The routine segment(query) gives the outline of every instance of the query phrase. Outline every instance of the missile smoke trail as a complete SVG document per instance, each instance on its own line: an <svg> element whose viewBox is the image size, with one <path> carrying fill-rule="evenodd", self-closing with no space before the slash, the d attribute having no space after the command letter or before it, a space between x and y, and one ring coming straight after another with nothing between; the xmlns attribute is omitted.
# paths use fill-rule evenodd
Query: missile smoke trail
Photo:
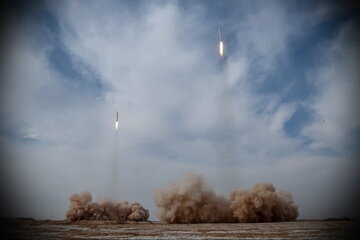
<svg viewBox="0 0 360 240"><path fill-rule="evenodd" d="M232 167L234 164L239 165L237 154L238 146L238 135L236 132L237 126L236 112L239 110L235 108L234 90L230 81L227 63L228 59L225 55L224 48L224 41L222 33L222 28L219 24L219 38L218 53L220 58L219 64L218 94L216 101L217 112L216 116L217 120L217 126L216 130L217 136L217 142L216 146L218 153L218 165L217 170L222 184L224 184L230 188L234 186L239 180L240 175L237 172L236 168Z"/></svg>
<svg viewBox="0 0 360 240"><path fill-rule="evenodd" d="M111 186L112 197L119 199L120 198L119 194L117 194L121 192L119 188L119 165L120 155L119 138L119 134L118 130L119 126L119 116L118 111L116 115L115 128L114 137L113 141L112 152L112 161L111 172L112 170L111 178L111 182L110 186Z"/></svg>
<svg viewBox="0 0 360 240"><path fill-rule="evenodd" d="M120 189L119 167L120 153L119 140L119 136L118 132L115 132L114 135L112 147L112 153L111 172L111 185L110 183L111 190L110 188L112 195L110 196L118 199L120 198L119 193L121 192Z"/></svg>
<svg viewBox="0 0 360 240"><path fill-rule="evenodd" d="M79 194L75 194L70 197L70 205L68 210L66 213L66 219L70 221L87 220L105 220L128 221L146 221L149 217L149 212L147 209L143 208L141 204L137 203L130 203L126 201L122 202L116 202L109 199L105 199L97 203L92 201L92 195L88 192L83 192Z"/></svg>
<svg viewBox="0 0 360 240"><path fill-rule="evenodd" d="M233 187L239 180L240 175L236 172L237 168L230 167L235 164L239 165L237 154L238 148L238 135L236 131L237 127L237 121L235 113L235 109L233 96L227 74L225 62L223 62L221 67L221 71L219 75L219 81L218 85L219 93L217 100L217 114L216 118L217 122L217 133L218 141L216 145L216 149L218 153L218 164L217 168L219 176L223 183L229 186L229 187Z"/></svg>
<svg viewBox="0 0 360 240"><path fill-rule="evenodd" d="M235 190L231 192L229 200L220 195L216 195L204 182L200 176L192 174L185 177L181 182L160 190L155 193L155 203L159 209L157 213L160 220L170 223L202 223L225 222L261 222L284 221L295 220L298 215L298 208L294 203L290 194L284 191L278 191L272 184L266 183L255 184L253 188L249 190Z"/></svg>

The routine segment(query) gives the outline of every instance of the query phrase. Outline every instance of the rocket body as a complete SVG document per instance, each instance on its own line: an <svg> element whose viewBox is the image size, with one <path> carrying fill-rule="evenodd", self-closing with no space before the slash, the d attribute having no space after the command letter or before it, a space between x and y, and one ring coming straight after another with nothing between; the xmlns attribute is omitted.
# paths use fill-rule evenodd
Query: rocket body
<svg viewBox="0 0 360 240"><path fill-rule="evenodd" d="M222 40L222 33L220 25L219 27L219 35L220 43Z"/></svg>

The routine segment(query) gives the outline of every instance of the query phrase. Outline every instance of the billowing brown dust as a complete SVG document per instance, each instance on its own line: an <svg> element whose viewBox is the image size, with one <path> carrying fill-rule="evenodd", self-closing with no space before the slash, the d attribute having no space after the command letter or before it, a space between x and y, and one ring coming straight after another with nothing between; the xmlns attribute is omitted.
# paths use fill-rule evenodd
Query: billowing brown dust
<svg viewBox="0 0 360 240"><path fill-rule="evenodd" d="M79 194L73 194L70 198L70 205L68 210L66 213L66 219L71 221L84 220L106 220L129 221L146 221L149 217L149 212L147 209L143 208L141 204L137 203L130 203L126 201L122 202L117 202L107 199L105 199L97 203L92 201L92 195L88 192L83 192Z"/></svg>
<svg viewBox="0 0 360 240"><path fill-rule="evenodd" d="M235 190L231 192L229 200L220 195L216 195L203 181L199 175L189 174L180 183L172 185L164 189L158 190L155 194L155 202L158 207L158 216L160 220L172 223L200 223L223 222L261 222L284 221L295 220L298 215L298 208L294 203L290 194L284 191L278 191L272 184L266 183L255 184L253 188L249 190Z"/></svg>
<svg viewBox="0 0 360 240"><path fill-rule="evenodd" d="M168 222L173 223L222 222L228 222L232 220L231 217L229 205L229 201L222 196L218 196L206 185L205 185L200 177L192 174L187 176L180 184L175 184L165 189L157 191L155 195L155 202L158 207L158 215L159 219Z"/></svg>

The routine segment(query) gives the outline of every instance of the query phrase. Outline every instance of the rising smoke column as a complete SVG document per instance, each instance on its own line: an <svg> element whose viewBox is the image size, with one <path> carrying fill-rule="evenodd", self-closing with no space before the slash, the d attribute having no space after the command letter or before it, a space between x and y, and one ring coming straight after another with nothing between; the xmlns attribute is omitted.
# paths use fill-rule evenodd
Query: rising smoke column
<svg viewBox="0 0 360 240"><path fill-rule="evenodd" d="M203 223L226 222L260 222L283 221L295 220L298 215L298 211L297 207L294 203L290 194L284 191L277 191L272 184L267 183L255 184L251 190L234 190L230 195L230 200L225 199L223 196L217 195L205 184L200 176L189 174L180 183L172 185L164 189L158 190L155 194L155 202L158 207L158 216L160 220L170 223Z"/></svg>
<svg viewBox="0 0 360 240"><path fill-rule="evenodd" d="M88 192L83 192L79 194L73 194L70 198L70 205L68 210L66 213L66 219L70 221L85 220L105 220L128 221L146 221L149 217L149 212L147 209L143 208L141 204L137 203L128 203L127 201L121 202L117 202L107 199L102 200L98 203L92 201L92 195Z"/></svg>
<svg viewBox="0 0 360 240"><path fill-rule="evenodd" d="M212 223L217 222L232 222L229 206L229 202L224 197L215 195L215 194L203 181L201 177L193 174L188 174L179 184L174 184L164 189L158 190L155 194L155 202L158 207L158 217L162 220L171 223L204 223L208 222Z"/></svg>

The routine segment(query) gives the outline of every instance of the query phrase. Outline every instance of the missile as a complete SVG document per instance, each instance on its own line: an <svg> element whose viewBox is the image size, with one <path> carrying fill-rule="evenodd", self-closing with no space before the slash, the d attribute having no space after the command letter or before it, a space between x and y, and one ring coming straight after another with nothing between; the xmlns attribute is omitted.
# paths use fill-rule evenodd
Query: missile
<svg viewBox="0 0 360 240"><path fill-rule="evenodd" d="M220 43L222 40L222 35L221 26L219 26L219 35Z"/></svg>
<svg viewBox="0 0 360 240"><path fill-rule="evenodd" d="M222 37L222 33L221 26L219 26L219 54L221 58L224 58L224 46Z"/></svg>
<svg viewBox="0 0 360 240"><path fill-rule="evenodd" d="M115 125L115 129L117 132L119 123L118 120L118 112L117 112Z"/></svg>

